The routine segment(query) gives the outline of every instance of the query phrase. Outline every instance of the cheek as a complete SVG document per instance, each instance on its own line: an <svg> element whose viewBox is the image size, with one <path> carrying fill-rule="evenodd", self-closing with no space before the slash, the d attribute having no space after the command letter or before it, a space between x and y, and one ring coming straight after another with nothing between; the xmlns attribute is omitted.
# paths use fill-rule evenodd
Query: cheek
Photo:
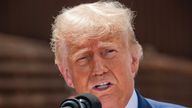
<svg viewBox="0 0 192 108"><path fill-rule="evenodd" d="M125 96L129 95L129 94L132 89L133 87L134 89L134 76L131 71L131 62L129 62L129 60L122 59L122 61L118 62L120 63L113 67L117 67L114 69L114 74L118 82L119 91L122 91L123 94L121 95L127 95Z"/></svg>
<svg viewBox="0 0 192 108"><path fill-rule="evenodd" d="M129 56L125 56L127 55L123 54L116 57L116 58L108 62L108 63L110 66L111 67L116 68L121 70L122 69L128 70L127 71L131 69L131 57Z"/></svg>
<svg viewBox="0 0 192 108"><path fill-rule="evenodd" d="M125 62L122 62L118 63L118 64L114 66L114 71L117 77L118 76L124 78L130 78L132 76L131 73L131 68L130 64L128 64Z"/></svg>
<svg viewBox="0 0 192 108"><path fill-rule="evenodd" d="M79 93L88 91L88 87L89 77L91 75L89 75L91 72L91 67L89 66L84 66L82 67L73 67L73 71L72 74L73 72L72 76L74 87L75 88L78 93L79 91Z"/></svg>
<svg viewBox="0 0 192 108"><path fill-rule="evenodd" d="M131 63L131 58L128 56L122 55L118 57L117 58L110 62L109 63L110 68L112 72L113 72L117 79L119 79L124 82L127 80L129 80L135 77L134 76L133 74L132 76Z"/></svg>

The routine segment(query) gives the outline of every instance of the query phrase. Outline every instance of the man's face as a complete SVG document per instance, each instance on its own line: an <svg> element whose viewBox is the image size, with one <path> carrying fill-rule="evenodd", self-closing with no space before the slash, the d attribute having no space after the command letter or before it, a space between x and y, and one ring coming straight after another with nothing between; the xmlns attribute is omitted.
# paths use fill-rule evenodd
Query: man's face
<svg viewBox="0 0 192 108"><path fill-rule="evenodd" d="M79 93L90 93L96 95L100 99L103 108L122 108L126 105L132 94L134 87L134 83L135 71L137 67L133 58L130 51L130 48L127 41L128 40L126 35L130 35L125 33L117 33L115 34L101 37L97 38L89 38L77 41L70 43L69 50L68 63L69 71L68 71L62 75L66 76L67 73L69 77L64 77L69 86L76 88L74 89ZM70 80L73 84L69 84Z"/></svg>

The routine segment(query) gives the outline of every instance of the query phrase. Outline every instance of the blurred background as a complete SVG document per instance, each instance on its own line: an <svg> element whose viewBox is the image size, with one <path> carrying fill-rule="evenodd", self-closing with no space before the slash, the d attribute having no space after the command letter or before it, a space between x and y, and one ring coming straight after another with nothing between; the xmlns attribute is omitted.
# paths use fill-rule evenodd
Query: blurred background
<svg viewBox="0 0 192 108"><path fill-rule="evenodd" d="M62 100L74 92L67 87L54 62L54 56L49 47L49 43L51 36L51 25L54 21L54 17L58 15L63 6L70 7L77 5L81 3L94 2L98 0L1 0L0 3L0 108L58 108ZM137 38L143 47L144 49L144 57L141 62L140 69L136 78L136 87L144 96L162 101L180 104L190 107L192 107L192 41L192 0L118 0L136 12L135 27L135 31Z"/></svg>

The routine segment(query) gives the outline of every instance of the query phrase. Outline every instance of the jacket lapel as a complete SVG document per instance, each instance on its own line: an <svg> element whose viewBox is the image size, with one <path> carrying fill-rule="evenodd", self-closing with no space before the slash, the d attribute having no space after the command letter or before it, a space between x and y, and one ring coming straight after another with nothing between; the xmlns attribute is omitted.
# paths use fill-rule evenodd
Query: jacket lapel
<svg viewBox="0 0 192 108"><path fill-rule="evenodd" d="M140 93L136 90L137 95L138 99L138 108L152 108L152 107L146 99L140 95Z"/></svg>

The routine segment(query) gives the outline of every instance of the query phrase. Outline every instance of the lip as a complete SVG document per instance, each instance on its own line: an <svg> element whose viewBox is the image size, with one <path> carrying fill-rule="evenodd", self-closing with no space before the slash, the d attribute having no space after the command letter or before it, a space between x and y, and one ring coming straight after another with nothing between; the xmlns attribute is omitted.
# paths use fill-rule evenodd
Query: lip
<svg viewBox="0 0 192 108"><path fill-rule="evenodd" d="M101 93L104 94L102 93L107 93L113 88L114 84L113 83L109 81L104 81L106 82L101 82L94 84L91 88L91 89L93 92L101 94ZM99 85L104 85L104 83L107 87L103 89L99 89L95 87Z"/></svg>

